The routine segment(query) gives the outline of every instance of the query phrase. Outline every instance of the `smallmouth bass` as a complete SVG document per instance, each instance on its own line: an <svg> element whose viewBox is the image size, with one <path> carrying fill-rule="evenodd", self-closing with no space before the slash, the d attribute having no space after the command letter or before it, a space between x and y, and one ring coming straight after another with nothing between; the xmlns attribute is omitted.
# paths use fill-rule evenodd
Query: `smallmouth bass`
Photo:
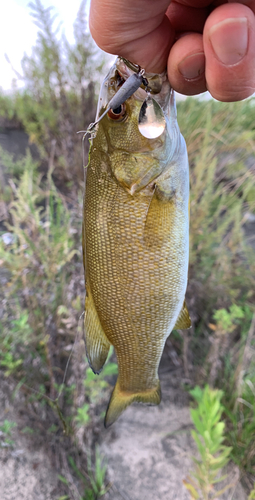
<svg viewBox="0 0 255 500"><path fill-rule="evenodd" d="M165 342L173 328L190 328L190 319L184 300L187 284L189 240L189 182L188 161L185 141L180 133L177 121L174 94L165 75L146 75L152 96L162 108L165 120L164 131L156 138L145 138L138 128L141 108L147 96L146 90L140 86L118 109L109 110L96 126L96 131L92 135L87 171L84 204L83 245L86 291L84 324L86 351L90 366L95 373L99 373L105 363L111 343L115 348L119 372L117 382L112 394L105 417L105 427L111 425L129 404L135 401L157 405L161 400L158 368ZM102 85L98 103L97 120L106 110L109 102L134 70L133 65L118 57Z"/></svg>

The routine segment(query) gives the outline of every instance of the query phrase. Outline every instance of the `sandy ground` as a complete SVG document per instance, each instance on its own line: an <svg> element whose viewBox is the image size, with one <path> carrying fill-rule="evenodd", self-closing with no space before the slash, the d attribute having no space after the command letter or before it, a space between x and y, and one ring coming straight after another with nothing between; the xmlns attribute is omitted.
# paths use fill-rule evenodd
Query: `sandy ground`
<svg viewBox="0 0 255 500"><path fill-rule="evenodd" d="M51 464L46 452L39 448L37 450L33 440L33 446L31 441L16 428L13 428L11 435L11 439L14 443L12 447L5 446L5 437L0 432L0 500L54 500L58 498L56 487L58 482L56 471L52 470ZM19 418L14 405L10 397L10 393L7 380L0 373L0 427L6 419L10 422L17 422Z"/></svg>
<svg viewBox="0 0 255 500"><path fill-rule="evenodd" d="M191 457L196 452L190 431L193 427L190 418L186 393L180 389L179 384L180 370L172 372L171 381L171 386L169 386L169 373L161 374L162 389L163 395L162 402L159 407L132 406L128 408L113 427L103 432L101 449L107 459L108 465L108 475L112 486L105 498L109 500L190 500L190 496L183 484L183 480L187 477L193 466ZM238 469L233 466L229 467L230 481L237 485L220 498L224 500L245 500L247 497L238 481Z"/></svg>
<svg viewBox="0 0 255 500"><path fill-rule="evenodd" d="M122 498L130 500L153 500L157 499L186 500L190 498L182 483L191 465L189 453L192 447L189 415L187 408L178 408L174 405L162 405L161 408L144 408L136 407L130 408L117 424L115 429L105 436L102 449L108 460L108 470L109 478L113 485L114 495L110 494L108 498L119 500Z"/></svg>

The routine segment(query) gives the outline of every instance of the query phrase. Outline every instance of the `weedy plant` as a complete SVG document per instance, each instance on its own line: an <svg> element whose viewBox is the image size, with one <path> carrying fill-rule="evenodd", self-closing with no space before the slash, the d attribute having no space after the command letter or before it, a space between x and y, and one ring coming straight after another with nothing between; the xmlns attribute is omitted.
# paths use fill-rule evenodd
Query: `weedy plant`
<svg viewBox="0 0 255 500"><path fill-rule="evenodd" d="M232 447L223 446L225 423L221 420L223 409L221 402L223 392L216 389L211 389L207 384L203 390L197 386L189 392L198 404L197 408L191 409L191 417L196 430L192 430L191 432L199 453L200 459L193 457L195 469L187 479L183 483L190 493L193 500L211 500L216 499L232 486L231 484L216 489L215 486L222 482L228 476L221 476L222 468L228 464Z"/></svg>
<svg viewBox="0 0 255 500"><path fill-rule="evenodd" d="M93 466L90 453L88 452L86 457L87 463L86 471L79 469L76 464L72 457L69 457L69 463L73 470L76 476L80 479L84 489L82 493L79 497L80 500L97 500L101 497L107 492L106 479L106 471L107 467L104 462L104 458L100 454L98 447L96 447L94 464ZM60 481L64 484L70 489L70 493L72 493L73 484L70 484L67 477L59 475ZM69 500L70 496L66 495L59 498L58 500Z"/></svg>
<svg viewBox="0 0 255 500"><path fill-rule="evenodd" d="M200 284L200 288L196 286L199 299L203 321L199 328L210 320L211 312L217 308L228 307L235 303L239 305L249 302L253 303L253 295L255 275L254 262L254 249L246 244L244 225L246 221L245 213L255 213L255 198L252 194L254 189L255 173L253 168L249 168L254 152L255 131L234 130L236 114L244 116L239 106L229 107L212 102L204 104L188 100L180 109L179 117L181 129L187 139L191 170L190 178L191 182L190 273L190 287ZM184 124L182 120L184 111L188 118ZM251 103L249 113L252 113L253 107ZM204 109L199 115L199 107ZM194 106L199 106L195 113ZM247 112L250 107L246 106Z"/></svg>
<svg viewBox="0 0 255 500"><path fill-rule="evenodd" d="M3 268L8 271L8 281L6 285L5 296L8 300L5 304L5 314L1 329L2 339L2 347L0 357L0 365L6 368L5 372L7 376L16 371L23 377L22 367L28 353L34 360L38 355L50 365L50 359L47 347L52 337L52 322L57 322L56 313L59 306L65 303L65 285L70 276L70 267L67 269L69 263L74 265L74 258L79 252L74 248L76 229L67 206L57 192L52 180L52 169L44 185L32 162L31 158L28 154L23 173L17 183L14 178L10 180L12 191L12 200L9 206L9 221L5 225L11 237L7 245L4 238L0 238L0 262ZM50 382L54 391L53 378Z"/></svg>
<svg viewBox="0 0 255 500"><path fill-rule="evenodd" d="M30 137L30 141L36 144L42 158L49 158L52 154L52 145L54 141L54 158L56 170L55 174L63 180L75 183L83 179L83 173L81 167L81 139L76 132L80 130L85 130L94 119L96 111L96 89L98 85L98 80L104 61L88 31L85 7L85 0L81 1L81 5L74 24L74 44L70 44L64 35L59 34L59 26L51 7L46 8L40 0L35 0L29 4L32 17L38 29L38 36L30 55L25 54L21 62L22 70L21 78L25 87L24 91L16 91L10 107L8 97L0 96L0 113L6 117L12 116L21 123ZM89 146L86 142L86 153Z"/></svg>
<svg viewBox="0 0 255 500"><path fill-rule="evenodd" d="M251 316L251 312L248 305L241 307L236 304L232 304L229 309L221 308L214 312L213 317L214 323L207 324L214 333L213 337L211 340L212 344L204 364L203 371L208 370L208 380L211 386L214 385L221 367L231 340L231 334L233 334L238 326L243 322L243 331Z"/></svg>
<svg viewBox="0 0 255 500"><path fill-rule="evenodd" d="M239 467L242 473L246 478L246 484L251 488L254 481L255 475L255 375L254 343L255 323L255 314L254 314L249 328L248 335L244 337L244 341L239 347L238 357L239 357L233 377L226 388L223 401L224 405L224 410L226 417L227 431L226 433L227 441L232 447L231 458Z"/></svg>
<svg viewBox="0 0 255 500"><path fill-rule="evenodd" d="M64 437L60 439L58 434L63 432L69 443L68 447L75 457L76 469L80 470L80 461L77 457L77 434L82 430L81 450L91 438L92 429L102 418L100 407L104 399L108 398L109 384L103 377L116 374L116 364L111 362L105 366L104 371L97 380L87 365L84 358L85 352L83 346L83 359L77 359L75 343L81 344L82 328L77 331L78 319L81 309L81 299L84 287L82 261L77 236L81 234L81 211L82 197L67 202L65 197L57 189L52 179L53 167L49 169L47 177L40 176L29 154L23 164L23 171L17 170L10 180L11 196L9 203L9 219L5 222L7 233L0 234L0 264L6 286L1 291L4 306L0 330L0 366L6 377L10 377L17 382L16 396L20 390L25 399L24 403L33 419L45 427L45 439L50 442L61 439L62 461L65 447ZM97 486L99 496L100 489L98 483L100 474L99 459L96 454L94 466L88 465L98 477L95 483L90 483L90 475L87 481L87 488L91 487L90 497ZM69 363L69 358L72 351L74 360ZM71 474L68 484L72 484Z"/></svg>
<svg viewBox="0 0 255 500"><path fill-rule="evenodd" d="M40 159L36 163L28 152L25 158L13 160L11 156L1 151L0 189L0 218L3 212L4 228L0 236L0 277L1 285L0 296L3 305L0 327L0 369L17 384L14 396L22 400L28 431L32 437L33 432L56 451L56 463L65 469L67 449L78 470L82 470L81 464L85 449L94 447L93 430L102 419L101 408L102 398L108 398L109 384L100 377L83 383L84 379L89 373L82 346L82 329L77 327L79 317L83 308L84 282L80 244L82 215L83 179L81 138L76 132L85 128L94 120L96 109L96 91L103 62L88 32L84 1L82 1L74 26L74 45L70 44L58 31L51 8L45 8L40 0L35 0L30 6L32 16L38 28L38 38L30 56L25 55L22 61L22 78L26 89L21 91L16 90L11 98L0 94L0 116L18 128L23 127L29 136L30 143L35 143ZM85 498L99 496L103 486L101 474L105 475L105 468L98 457L92 453L86 487ZM110 363L107 369L110 376L117 366ZM71 473L68 478L68 484L75 489Z"/></svg>
<svg viewBox="0 0 255 500"><path fill-rule="evenodd" d="M0 447L10 447L14 445L14 441L11 438L12 433L12 429L13 429L17 426L16 422L12 422L6 419L5 419L2 425L0 425Z"/></svg>
<svg viewBox="0 0 255 500"><path fill-rule="evenodd" d="M241 467L241 475L248 480L248 488L252 487L254 480L254 433L252 422L254 422L252 392L251 388L243 381L247 378L254 385L250 359L242 357L247 345L251 347L249 357L254 346L254 335L249 335L255 300L255 250L254 239L248 230L247 221L255 218L255 179L254 156L255 133L253 121L254 111L254 100L238 103L225 104L212 101L206 103L189 99L179 104L178 117L181 130L187 141L190 162L191 198L190 239L190 265L187 298L188 307L192 310L194 327L191 336L187 337L189 362L196 369L192 372L206 383L223 390L222 403L224 407L225 435L227 444L232 447L231 458ZM248 406L240 400L248 401Z"/></svg>
<svg viewBox="0 0 255 500"><path fill-rule="evenodd" d="M107 487L105 486L107 465L104 462L104 460L100 454L99 450L100 449L96 448L95 455L95 459L94 466L92 466L91 456L89 453L87 456L87 474L82 474L80 470L78 470L76 464L70 456L69 461L73 469L80 478L84 485L84 490L83 495L81 500L96 500L103 496L107 492Z"/></svg>
<svg viewBox="0 0 255 500"><path fill-rule="evenodd" d="M3 306L0 328L0 369L17 384L14 397L21 398L27 420L25 427L49 444L48 449L55 449L56 463L65 469L67 449L80 471L85 448L93 448L93 430L102 419L100 404L109 390L109 384L101 379L93 380L83 383L87 370L82 341L82 329L77 327L79 317L83 309L84 284L80 244L82 213L83 179L81 137L76 132L85 129L94 119L96 111L96 91L103 62L88 32L84 1L82 1L74 26L74 45L70 44L59 32L51 8L45 8L40 0L35 0L30 6L32 16L38 28L38 38L30 56L25 55L22 61L22 78L26 90L16 90L10 98L0 94L0 116L18 128L22 127L28 133L30 142L36 144L40 159L36 163L29 154L23 159L15 159L1 151L0 190L1 203L0 218L4 214L4 229L0 236L0 277L1 285L0 296ZM77 489L70 474L68 478L69 485ZM98 467L98 459L92 452L93 460ZM95 482L90 487L95 491ZM91 484L88 476L87 487Z"/></svg>
<svg viewBox="0 0 255 500"><path fill-rule="evenodd" d="M250 493L249 498L248 496L248 500L254 500L255 498L255 485L254 483L254 488L253 489Z"/></svg>
<svg viewBox="0 0 255 500"><path fill-rule="evenodd" d="M227 440L232 446L232 450L231 457L236 464L242 469L240 470L250 474L251 479L255 477L255 377L247 376L243 381L241 396L237 397L236 404L232 408L228 403L228 407L225 407L225 412L227 417L228 431L226 434Z"/></svg>

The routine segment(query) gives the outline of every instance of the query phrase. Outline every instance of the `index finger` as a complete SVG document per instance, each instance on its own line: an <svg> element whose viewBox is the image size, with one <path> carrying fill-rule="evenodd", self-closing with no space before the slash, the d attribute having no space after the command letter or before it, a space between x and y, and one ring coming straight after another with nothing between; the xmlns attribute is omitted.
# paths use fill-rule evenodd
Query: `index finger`
<svg viewBox="0 0 255 500"><path fill-rule="evenodd" d="M162 72L166 68L168 56L175 39L175 28L167 17L166 12L170 4L170 0L91 0L90 17L90 30L94 39L100 48L107 52L122 56L143 67L148 71L155 72ZM185 6L190 6L194 7L194 14L195 18L199 17L199 12L204 6L209 4L211 0L180 0L181 13L179 17L185 18ZM194 21L190 14L190 8L187 9L186 17L192 25ZM204 24L205 16L203 12L203 19L200 23ZM175 10L174 22L178 17ZM175 4L178 10L178 1Z"/></svg>

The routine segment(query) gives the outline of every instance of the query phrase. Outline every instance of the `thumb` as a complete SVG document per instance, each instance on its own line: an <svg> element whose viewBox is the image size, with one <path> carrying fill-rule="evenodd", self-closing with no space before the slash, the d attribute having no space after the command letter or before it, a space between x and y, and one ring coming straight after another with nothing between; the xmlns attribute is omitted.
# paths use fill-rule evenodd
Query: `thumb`
<svg viewBox="0 0 255 500"><path fill-rule="evenodd" d="M205 75L208 89L214 98L223 101L232 101L241 100L251 95L255 89L255 17L252 11L247 6L235 3L231 3L222 5L213 11L207 20L204 29L204 50L206 61L206 68Z"/></svg>

